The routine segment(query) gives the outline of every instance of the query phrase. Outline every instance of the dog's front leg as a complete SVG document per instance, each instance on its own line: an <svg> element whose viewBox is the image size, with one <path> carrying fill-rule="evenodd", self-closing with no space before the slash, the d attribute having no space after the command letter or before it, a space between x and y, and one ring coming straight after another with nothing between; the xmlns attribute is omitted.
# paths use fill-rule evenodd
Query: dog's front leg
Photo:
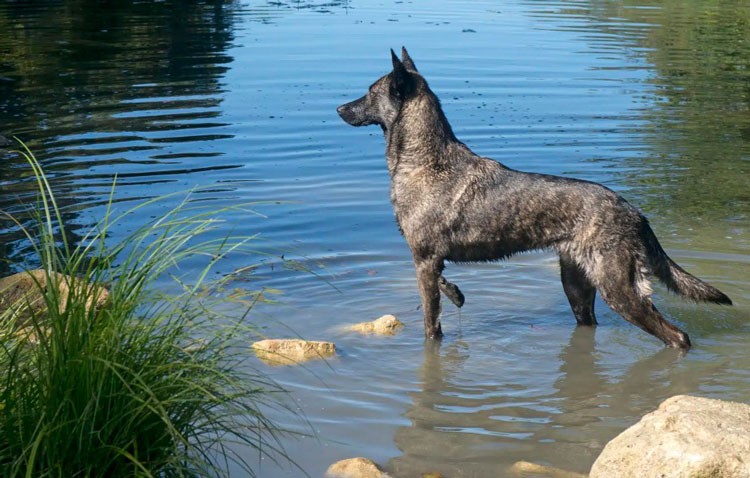
<svg viewBox="0 0 750 478"><path fill-rule="evenodd" d="M415 258L415 266L419 290L422 303L425 331L426 337L431 339L440 338L442 334L439 318L440 312L440 297L439 280L443 267L443 262L432 258L428 259Z"/></svg>

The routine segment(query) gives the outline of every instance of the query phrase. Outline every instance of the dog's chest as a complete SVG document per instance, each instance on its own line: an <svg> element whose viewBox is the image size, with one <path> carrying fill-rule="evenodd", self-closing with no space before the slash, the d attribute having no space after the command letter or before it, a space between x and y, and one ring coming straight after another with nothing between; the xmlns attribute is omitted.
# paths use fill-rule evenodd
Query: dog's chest
<svg viewBox="0 0 750 478"><path fill-rule="evenodd" d="M446 181L437 174L425 168L415 168L394 175L391 182L391 200L398 223L404 233L413 228L424 228L425 224L430 224L436 228L447 226L455 212L453 207L454 199L458 192L459 187Z"/></svg>

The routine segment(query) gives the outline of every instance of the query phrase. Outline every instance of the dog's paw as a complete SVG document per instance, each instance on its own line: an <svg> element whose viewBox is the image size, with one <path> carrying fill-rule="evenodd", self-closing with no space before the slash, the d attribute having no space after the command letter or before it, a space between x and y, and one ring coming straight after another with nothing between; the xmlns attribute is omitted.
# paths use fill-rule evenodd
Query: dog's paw
<svg viewBox="0 0 750 478"><path fill-rule="evenodd" d="M455 284L448 282L445 278L441 276L439 282L439 287L442 293L455 305L459 308L461 308L465 302L465 298L463 294L460 290Z"/></svg>

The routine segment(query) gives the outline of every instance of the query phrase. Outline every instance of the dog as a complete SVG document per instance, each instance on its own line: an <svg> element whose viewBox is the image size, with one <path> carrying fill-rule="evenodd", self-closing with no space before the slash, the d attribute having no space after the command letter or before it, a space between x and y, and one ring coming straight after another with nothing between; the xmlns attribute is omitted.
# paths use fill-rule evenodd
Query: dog
<svg viewBox="0 0 750 478"><path fill-rule="evenodd" d="M392 71L374 82L363 97L338 107L337 112L344 121L353 126L380 125L386 140L386 161L391 181L390 196L398 226L413 255L427 338L442 337L440 319L440 292L460 308L465 298L459 288L442 276L445 261L457 262L498 261L521 252L540 249L555 250L559 255L562 285L578 325L595 326L594 301L597 290L610 308L628 321L663 341L666 346L688 350L691 345L689 336L662 316L652 303L650 277L656 276L669 290L692 300L731 305L731 299L716 288L691 275L670 259L659 243L646 218L622 197L599 183L550 175L522 172L476 154L456 138L439 102L406 50L402 48L401 60L391 49Z"/></svg>

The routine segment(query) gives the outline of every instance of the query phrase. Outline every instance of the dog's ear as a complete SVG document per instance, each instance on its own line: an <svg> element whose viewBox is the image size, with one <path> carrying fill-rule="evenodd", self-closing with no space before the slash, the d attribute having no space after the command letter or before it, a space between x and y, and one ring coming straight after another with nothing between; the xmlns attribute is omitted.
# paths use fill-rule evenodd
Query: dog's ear
<svg viewBox="0 0 750 478"><path fill-rule="evenodd" d="M393 66L393 70L394 72L398 70L399 68L403 69L404 67L402 62L401 61L392 49L390 50L391 54L391 57Z"/></svg>
<svg viewBox="0 0 750 478"><path fill-rule="evenodd" d="M407 68L405 69L410 70L416 72L418 71L412 59L405 48L405 47L402 46L401 54L401 58L403 65Z"/></svg>
<svg viewBox="0 0 750 478"><path fill-rule="evenodd" d="M391 49L393 68L393 80L391 84L392 93L403 99L414 90L415 83L412 75L406 68L396 55L394 51Z"/></svg>

